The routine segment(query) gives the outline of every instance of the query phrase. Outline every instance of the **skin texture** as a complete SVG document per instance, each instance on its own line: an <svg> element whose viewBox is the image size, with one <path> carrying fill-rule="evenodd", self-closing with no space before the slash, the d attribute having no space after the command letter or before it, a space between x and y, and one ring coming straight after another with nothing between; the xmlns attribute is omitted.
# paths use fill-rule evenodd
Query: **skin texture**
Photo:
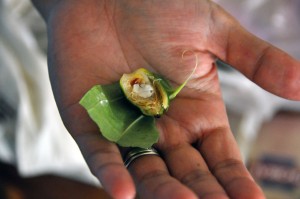
<svg viewBox="0 0 300 199"><path fill-rule="evenodd" d="M299 63L284 52L257 38L246 31L228 14L212 1L200 0L155 0L149 1L133 0L129 1L121 0L103 0L69 1L53 2L34 2L47 23L49 40L48 59L50 78L57 103L65 125L79 146L92 172L101 182L106 191L114 198L122 199L133 198L136 193L142 198L171 198L175 199L212 198L264 198L261 190L255 183L242 162L239 150L231 132L221 94L216 67L214 62L217 57L233 66L254 82L270 92L291 99L300 99L300 91L299 87L300 71ZM108 84L119 80L123 73L129 73L141 67L163 75L175 85L181 84L195 67L195 53L198 59L198 67L191 80L172 103L167 113L156 122L161 136L155 147L161 152L161 157L151 156L142 157L133 162L127 170L123 165L122 156L118 147L101 137L98 129L88 116L86 112L78 103L81 98L94 84ZM186 50L192 50L194 53L186 53L182 59L182 53Z"/></svg>

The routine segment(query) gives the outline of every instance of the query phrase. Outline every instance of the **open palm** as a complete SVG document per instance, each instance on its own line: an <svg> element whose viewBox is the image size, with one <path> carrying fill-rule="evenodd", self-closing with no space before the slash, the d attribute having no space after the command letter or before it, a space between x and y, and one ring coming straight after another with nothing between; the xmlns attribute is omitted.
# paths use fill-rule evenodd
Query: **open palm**
<svg viewBox="0 0 300 199"><path fill-rule="evenodd" d="M198 58L198 68L189 83L171 104L167 113L156 122L161 136L155 147L161 152L162 157L150 156L140 158L133 163L129 169L141 198L263 198L261 191L253 181L247 170L242 163L238 149L229 127L223 101L221 96L214 57L217 57L232 64L249 78L268 90L276 94L295 99L300 98L299 89L294 85L299 77L299 64L283 52L256 38L243 29L236 21L211 1L199 0L133 1L94 1L90 0L83 2L62 1L57 5L48 19L49 47L49 69L54 92L64 123L78 144L93 173L97 176L109 193L116 198L129 198L134 195L135 189L132 179L122 163L122 158L117 146L101 137L98 129L78 103L80 99L93 85L112 83L119 80L123 73L129 73L141 67L163 75L175 85L181 84L192 71L196 63L195 54ZM195 53L187 53L182 57L187 49Z"/></svg>

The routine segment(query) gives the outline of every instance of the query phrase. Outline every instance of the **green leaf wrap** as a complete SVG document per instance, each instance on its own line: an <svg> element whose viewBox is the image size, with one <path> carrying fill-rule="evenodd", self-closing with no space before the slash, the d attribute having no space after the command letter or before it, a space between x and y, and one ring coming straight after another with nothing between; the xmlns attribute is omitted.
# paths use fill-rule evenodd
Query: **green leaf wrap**
<svg viewBox="0 0 300 199"><path fill-rule="evenodd" d="M148 148L158 141L159 134L155 125L155 118L143 115L141 112L126 99L122 91L118 82L110 85L99 85L95 86L86 93L81 100L80 103L87 111L89 115L98 126L103 136L107 139L124 147L135 147Z"/></svg>

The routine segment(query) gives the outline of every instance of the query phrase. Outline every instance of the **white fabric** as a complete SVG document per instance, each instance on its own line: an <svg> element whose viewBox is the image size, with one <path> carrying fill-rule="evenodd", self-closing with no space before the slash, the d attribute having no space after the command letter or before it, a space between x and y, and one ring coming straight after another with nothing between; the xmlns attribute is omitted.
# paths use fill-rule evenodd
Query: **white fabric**
<svg viewBox="0 0 300 199"><path fill-rule="evenodd" d="M231 15L235 16L238 21L251 32L263 39L267 41L284 50L296 58L300 59L300 52L299 48L300 44L300 39L299 35L300 31L300 0L213 0L216 2L228 11Z"/></svg>
<svg viewBox="0 0 300 199"><path fill-rule="evenodd" d="M91 183L97 182L90 172L77 146L63 125L58 112L51 89L47 71L46 58L40 51L31 33L24 24L20 18L10 9L8 1L6 4L2 4L0 10L0 96L6 100L10 105L16 109L17 113L15 121L9 120L0 122L0 157L2 160L16 165L20 173L24 176L31 176L46 173L53 173ZM26 6L30 5L28 1Z"/></svg>

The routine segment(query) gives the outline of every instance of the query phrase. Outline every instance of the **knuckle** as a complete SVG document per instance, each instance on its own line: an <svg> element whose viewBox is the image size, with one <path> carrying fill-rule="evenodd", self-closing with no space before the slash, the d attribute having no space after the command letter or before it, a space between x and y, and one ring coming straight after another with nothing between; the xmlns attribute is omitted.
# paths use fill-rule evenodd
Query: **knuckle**
<svg viewBox="0 0 300 199"><path fill-rule="evenodd" d="M203 181L212 180L214 179L210 172L209 171L205 171L197 169L190 172L183 176L180 180L183 184L185 184L189 186L196 183Z"/></svg>
<svg viewBox="0 0 300 199"><path fill-rule="evenodd" d="M244 170L245 167L242 161L235 159L229 158L231 159L226 159L216 164L211 170L213 174L218 175L220 173L221 173L225 172L229 170L231 171L240 170L240 169Z"/></svg>
<svg viewBox="0 0 300 199"><path fill-rule="evenodd" d="M167 171L163 170L152 170L154 171L149 171L149 172L143 175L139 178L139 181L143 183L147 183L148 181L152 181L152 180L156 181L165 177L169 175L168 174Z"/></svg>

